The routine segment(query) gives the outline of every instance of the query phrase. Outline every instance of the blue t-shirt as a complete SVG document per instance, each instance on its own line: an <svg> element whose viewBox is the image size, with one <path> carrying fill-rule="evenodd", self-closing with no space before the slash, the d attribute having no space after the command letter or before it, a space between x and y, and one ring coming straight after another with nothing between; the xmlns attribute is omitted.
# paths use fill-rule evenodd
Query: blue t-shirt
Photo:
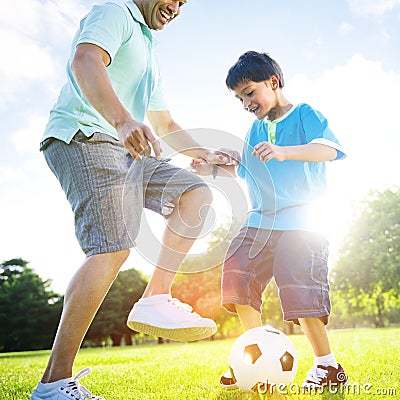
<svg viewBox="0 0 400 400"><path fill-rule="evenodd" d="M160 82L160 76L154 49L153 37L134 1L129 1L125 4L109 3L102 5L96 5L82 21L72 43L70 58L66 70L68 79L51 111L50 116L43 138L54 137L69 143L79 129L88 137L95 132L106 133L118 139L117 132L88 102L81 92L71 70L71 61L75 55L76 46L82 43L94 44L105 50L111 58L111 62L107 69L112 86L120 101L137 121L143 122L147 110L159 111L168 109L164 99Z"/></svg>
<svg viewBox="0 0 400 400"><path fill-rule="evenodd" d="M313 216L313 206L326 191L326 170L324 162L308 162L288 160L282 162L272 159L266 163L253 156L254 146L263 141L275 142L277 146L293 146L311 143L318 143L330 146L337 150L337 159L345 158L345 155L338 141L330 129L326 118L319 112L306 104L299 104L277 120L271 121L264 119L255 121L247 134L242 154L242 160L237 172L239 176L245 180L247 184L251 206L245 225L256 228L279 230L303 230L315 232L320 231Z"/></svg>

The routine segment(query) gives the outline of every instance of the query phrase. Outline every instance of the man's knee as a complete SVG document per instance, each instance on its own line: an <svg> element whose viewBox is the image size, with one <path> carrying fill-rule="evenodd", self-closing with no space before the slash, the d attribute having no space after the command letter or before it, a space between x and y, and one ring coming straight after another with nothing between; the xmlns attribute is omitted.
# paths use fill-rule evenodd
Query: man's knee
<svg viewBox="0 0 400 400"><path fill-rule="evenodd" d="M125 261L126 261L129 256L130 252L130 249L125 249L123 250L118 251L111 253L112 257L115 263L121 267Z"/></svg>
<svg viewBox="0 0 400 400"><path fill-rule="evenodd" d="M117 274L119 270L127 259L130 253L130 249L123 249L125 250L113 251L115 252L102 253L91 256L90 257L93 261L103 263L108 265L110 269L114 271Z"/></svg>
<svg viewBox="0 0 400 400"><path fill-rule="evenodd" d="M211 189L207 186L202 186L183 193L179 200L179 206L185 206L187 205L191 207L196 207L194 206L200 207L209 205L212 203L213 197Z"/></svg>

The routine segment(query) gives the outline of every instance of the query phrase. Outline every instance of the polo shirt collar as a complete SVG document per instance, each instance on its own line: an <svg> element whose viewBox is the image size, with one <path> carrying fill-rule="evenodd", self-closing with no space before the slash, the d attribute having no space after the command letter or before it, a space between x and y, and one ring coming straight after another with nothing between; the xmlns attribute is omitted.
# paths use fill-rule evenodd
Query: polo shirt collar
<svg viewBox="0 0 400 400"><path fill-rule="evenodd" d="M153 37L152 33L148 27L139 9L135 3L131 0L130 0L125 3L131 12L133 19L137 22L141 24L143 34L144 34L149 38L151 42L153 41Z"/></svg>

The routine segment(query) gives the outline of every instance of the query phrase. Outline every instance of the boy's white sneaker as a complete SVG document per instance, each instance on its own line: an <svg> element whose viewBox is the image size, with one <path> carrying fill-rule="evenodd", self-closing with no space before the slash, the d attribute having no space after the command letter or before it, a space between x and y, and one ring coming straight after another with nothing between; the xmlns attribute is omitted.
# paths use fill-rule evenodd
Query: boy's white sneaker
<svg viewBox="0 0 400 400"><path fill-rule="evenodd" d="M48 384L39 383L31 395L31 400L105 400L104 398L92 395L90 391L83 386L79 384L79 379L87 375L91 372L91 368L85 368L76 375L74 379L66 379Z"/></svg>
<svg viewBox="0 0 400 400"><path fill-rule="evenodd" d="M216 323L212 320L207 318L203 318L198 314L192 311L192 307L172 297L168 294L162 294L140 299L133 307L128 317L127 323L128 327L135 331L164 338L183 342L200 340L212 336L217 330Z"/></svg>

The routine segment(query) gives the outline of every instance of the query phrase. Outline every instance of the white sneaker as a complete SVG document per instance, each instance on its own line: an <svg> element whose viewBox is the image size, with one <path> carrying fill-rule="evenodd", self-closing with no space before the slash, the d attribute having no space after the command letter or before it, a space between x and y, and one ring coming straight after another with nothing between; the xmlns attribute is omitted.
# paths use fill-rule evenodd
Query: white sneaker
<svg viewBox="0 0 400 400"><path fill-rule="evenodd" d="M127 323L128 327L135 331L141 332L146 334L178 341L197 341L211 336L216 332L217 328L215 322L209 318L204 318L192 311L192 307L172 297L168 294L162 294L140 299L133 307L129 315Z"/></svg>
<svg viewBox="0 0 400 400"><path fill-rule="evenodd" d="M91 368L85 368L76 375L74 379L67 380L63 380L56 382L48 384L39 383L31 395L31 400L105 400L103 397L93 396L89 390L79 384L79 379L87 375L91 372ZM60 381L60 385L56 384Z"/></svg>

